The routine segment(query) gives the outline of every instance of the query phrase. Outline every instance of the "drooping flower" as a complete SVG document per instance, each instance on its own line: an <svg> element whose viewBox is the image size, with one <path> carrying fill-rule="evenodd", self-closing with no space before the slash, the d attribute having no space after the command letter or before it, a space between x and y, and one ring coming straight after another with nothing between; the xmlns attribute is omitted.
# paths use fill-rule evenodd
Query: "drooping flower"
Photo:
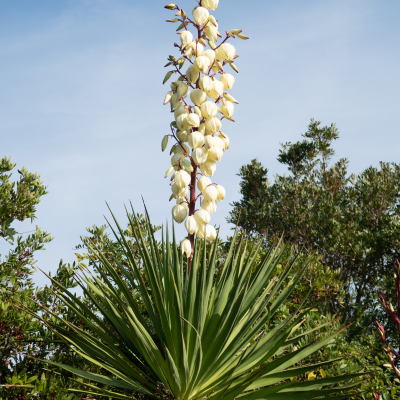
<svg viewBox="0 0 400 400"><path fill-rule="evenodd" d="M189 185L191 177L190 176L187 172L183 170L180 170L176 172L174 180L175 180L175 183L178 187L183 188Z"/></svg>
<svg viewBox="0 0 400 400"><path fill-rule="evenodd" d="M201 209L197 211L194 216L198 224L208 224L210 220L210 214L206 211L202 209Z"/></svg>
<svg viewBox="0 0 400 400"><path fill-rule="evenodd" d="M205 163L207 159L207 155L208 151L203 147L202 147L194 150L192 154L193 161L194 161L196 165L200 166L204 163Z"/></svg>
<svg viewBox="0 0 400 400"><path fill-rule="evenodd" d="M217 48L216 53L217 57L222 60L226 61L230 61L234 58L236 51L235 47L229 43L223 43Z"/></svg>
<svg viewBox="0 0 400 400"><path fill-rule="evenodd" d="M231 90L235 81L235 80L234 76L228 73L224 73L219 80L223 83L225 91L226 90Z"/></svg>
<svg viewBox="0 0 400 400"><path fill-rule="evenodd" d="M196 234L199 226L194 216L190 216L186 219L185 223L185 227L189 235Z"/></svg>
<svg viewBox="0 0 400 400"><path fill-rule="evenodd" d="M219 0L202 0L202 6L210 10L215 10L218 6Z"/></svg>
<svg viewBox="0 0 400 400"><path fill-rule="evenodd" d="M187 30L183 30L185 31L180 32L181 43L184 45L187 45L193 41L193 36L191 32Z"/></svg>
<svg viewBox="0 0 400 400"><path fill-rule="evenodd" d="M198 6L200 7L196 7L192 12L193 17L197 25L204 25L207 21L209 17L209 11L204 7Z"/></svg>
<svg viewBox="0 0 400 400"><path fill-rule="evenodd" d="M187 254L185 255L189 258L191 255L191 244L189 240L188 239L184 239L181 243L181 250L182 254Z"/></svg>
<svg viewBox="0 0 400 400"><path fill-rule="evenodd" d="M195 104L199 106L207 100L207 93L204 91L200 89L195 89L191 91L190 97L191 101Z"/></svg>
<svg viewBox="0 0 400 400"><path fill-rule="evenodd" d="M225 197L226 192L224 187L218 184L217 186L216 184L217 193L218 191L217 200L222 202Z"/></svg>
<svg viewBox="0 0 400 400"><path fill-rule="evenodd" d="M207 177L203 176L198 180L197 184L197 188L201 191L199 192L203 192L206 187L212 184L211 180Z"/></svg>
<svg viewBox="0 0 400 400"><path fill-rule="evenodd" d="M188 141L189 145L192 149L196 149L202 147L204 140L204 136L200 133L197 131L193 131L189 136Z"/></svg>
<svg viewBox="0 0 400 400"><path fill-rule="evenodd" d="M205 101L207 102L202 103L200 107L200 111L201 111L203 117L207 119L207 118L218 115L217 114L217 109L218 109L217 105L214 102L210 101Z"/></svg>
<svg viewBox="0 0 400 400"><path fill-rule="evenodd" d="M180 205L175 205L172 209L172 215L174 219L177 223L182 223L186 218L187 214L187 210L184 206Z"/></svg>

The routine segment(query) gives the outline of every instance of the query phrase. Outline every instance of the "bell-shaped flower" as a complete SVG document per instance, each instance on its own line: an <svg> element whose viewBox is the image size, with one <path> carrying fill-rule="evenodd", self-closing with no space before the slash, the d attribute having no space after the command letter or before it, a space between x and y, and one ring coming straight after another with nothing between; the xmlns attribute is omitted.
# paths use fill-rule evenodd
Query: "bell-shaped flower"
<svg viewBox="0 0 400 400"><path fill-rule="evenodd" d="M193 149L201 148L203 145L204 140L204 136L200 133L197 131L193 131L189 136L188 140L189 146Z"/></svg>
<svg viewBox="0 0 400 400"><path fill-rule="evenodd" d="M212 117L217 115L217 106L214 102L210 101L207 101L202 104L201 103L200 109L202 116L207 119L207 118Z"/></svg>
<svg viewBox="0 0 400 400"><path fill-rule="evenodd" d="M200 120L199 116L195 113L189 113L185 121L185 125L186 123L190 128L197 127L200 125Z"/></svg>
<svg viewBox="0 0 400 400"><path fill-rule="evenodd" d="M222 132L220 132L219 137L224 143L224 150L227 151L225 150L229 149L229 137L225 134Z"/></svg>
<svg viewBox="0 0 400 400"><path fill-rule="evenodd" d="M202 0L202 6L210 10L215 10L218 6L219 0Z"/></svg>
<svg viewBox="0 0 400 400"><path fill-rule="evenodd" d="M216 163L212 161L207 159L204 163L200 165L200 170L203 175L208 176L214 176L216 169Z"/></svg>
<svg viewBox="0 0 400 400"><path fill-rule="evenodd" d="M177 93L179 97L184 97L188 92L188 85L185 83L181 81L177 81L178 86L177 89Z"/></svg>
<svg viewBox="0 0 400 400"><path fill-rule="evenodd" d="M203 224L199 224L197 233L196 234L199 239L204 239L205 235L205 226L207 225Z"/></svg>
<svg viewBox="0 0 400 400"><path fill-rule="evenodd" d="M186 119L188 118L189 114L185 114L187 113L179 115L176 119L176 123L179 130L187 130L185 129L189 126L186 123Z"/></svg>
<svg viewBox="0 0 400 400"><path fill-rule="evenodd" d="M174 93L172 96L170 101L172 109L176 109L177 108L181 105L182 105L182 100L180 100L180 98L177 93Z"/></svg>
<svg viewBox="0 0 400 400"><path fill-rule="evenodd" d="M215 146L214 146L210 148L208 152L208 156L207 160L209 160L215 162L220 162L221 159L223 155L223 149L219 147Z"/></svg>
<svg viewBox="0 0 400 400"><path fill-rule="evenodd" d="M186 219L187 213L187 209L181 205L175 205L172 209L172 214L173 218L177 223L181 223Z"/></svg>
<svg viewBox="0 0 400 400"><path fill-rule="evenodd" d="M201 202L201 208L205 210L209 213L211 214L215 212L216 212L217 207L216 202L211 202L205 199L204 198Z"/></svg>
<svg viewBox="0 0 400 400"><path fill-rule="evenodd" d="M208 20L209 16L209 12L206 8L199 6L200 7L196 7L192 12L193 18L197 25L204 25Z"/></svg>
<svg viewBox="0 0 400 400"><path fill-rule="evenodd" d="M176 153L178 154L174 154L171 159L171 165L179 169L180 163L178 162L182 159L185 159L186 157L185 155L181 153Z"/></svg>
<svg viewBox="0 0 400 400"><path fill-rule="evenodd" d="M194 41L190 43L188 47L192 49L192 54L196 56L195 57L202 55L204 51L204 46L200 43L198 41Z"/></svg>
<svg viewBox="0 0 400 400"><path fill-rule="evenodd" d="M215 241L217 236L215 228L212 226L207 224L205 227L206 236L206 240L210 242Z"/></svg>
<svg viewBox="0 0 400 400"><path fill-rule="evenodd" d="M209 201L215 201L217 198L218 194L217 189L212 185L210 185L206 187L202 193L204 198Z"/></svg>
<svg viewBox="0 0 400 400"><path fill-rule="evenodd" d="M220 185L216 185L215 187L218 193L217 198L218 201L223 201L225 197L226 192L224 187Z"/></svg>
<svg viewBox="0 0 400 400"><path fill-rule="evenodd" d="M178 116L184 114L189 114L189 111L187 107L183 105L181 105L175 109L174 114L175 119L177 119Z"/></svg>
<svg viewBox="0 0 400 400"><path fill-rule="evenodd" d="M187 200L183 198L178 198L176 202L177 205L180 205L184 207L188 210L189 208Z"/></svg>
<svg viewBox="0 0 400 400"><path fill-rule="evenodd" d="M188 68L186 71L186 77L189 83L196 83L199 77L200 73L196 68L192 65L188 67Z"/></svg>
<svg viewBox="0 0 400 400"><path fill-rule="evenodd" d="M211 65L210 62L209 58L205 56L198 56L194 61L193 66L195 69L204 74L208 72L207 71Z"/></svg>
<svg viewBox="0 0 400 400"><path fill-rule="evenodd" d="M202 209L201 209L197 211L194 216L198 224L208 224L210 220L210 214L206 211Z"/></svg>
<svg viewBox="0 0 400 400"><path fill-rule="evenodd" d="M213 116L206 119L205 124L206 130L210 131L213 134L217 133L221 128L222 124L220 118L216 116Z"/></svg>
<svg viewBox="0 0 400 400"><path fill-rule="evenodd" d="M208 150L212 148L215 144L215 137L214 137L211 135L207 135L205 138L205 148Z"/></svg>
<svg viewBox="0 0 400 400"><path fill-rule="evenodd" d="M200 192L203 192L206 187L212 184L211 180L207 177L203 176L198 180L197 184L197 188L198 188Z"/></svg>
<svg viewBox="0 0 400 400"><path fill-rule="evenodd" d="M215 42L217 41L218 35L218 31L216 27L212 25L207 25L204 30L205 33L210 40L210 41Z"/></svg>
<svg viewBox="0 0 400 400"><path fill-rule="evenodd" d="M174 198L182 198L186 196L188 192L188 187L182 188L178 187L175 183L171 186L171 190ZM183 206L180 207L184 208Z"/></svg>
<svg viewBox="0 0 400 400"><path fill-rule="evenodd" d="M221 109L222 112L225 117L232 118L232 116L234 112L234 107L233 103L226 100L222 106Z"/></svg>
<svg viewBox="0 0 400 400"><path fill-rule="evenodd" d="M215 51L211 49L207 49L209 50L204 51L202 55L202 56L206 56L209 60L210 61L210 65L212 65L214 63L215 59Z"/></svg>
<svg viewBox="0 0 400 400"><path fill-rule="evenodd" d="M224 88L223 83L217 80L213 80L213 86L211 90L207 93L209 97L213 98L211 99L216 99L222 96L224 91Z"/></svg>
<svg viewBox="0 0 400 400"><path fill-rule="evenodd" d="M186 254L186 255L188 259L191 255L191 244L189 239L184 239L181 243L181 250L182 254Z"/></svg>
<svg viewBox="0 0 400 400"><path fill-rule="evenodd" d="M178 187L183 188L189 185L191 178L191 177L187 172L183 170L180 170L176 172L175 177L175 183Z"/></svg>
<svg viewBox="0 0 400 400"><path fill-rule="evenodd" d="M191 101L195 104L197 105L201 105L203 103L207 100L207 96L206 92L200 89L195 89L191 91L190 97Z"/></svg>
<svg viewBox="0 0 400 400"><path fill-rule="evenodd" d="M176 133L177 138L183 143L187 142L188 140L188 136L190 132L183 130L178 130Z"/></svg>
<svg viewBox="0 0 400 400"><path fill-rule="evenodd" d="M223 83L225 91L226 90L231 90L235 81L235 80L234 76L228 73L224 73L219 80L219 81Z"/></svg>
<svg viewBox="0 0 400 400"><path fill-rule="evenodd" d="M193 36L191 32L186 30L180 32L181 43L186 46L186 45L190 44L193 40Z"/></svg>
<svg viewBox="0 0 400 400"><path fill-rule="evenodd" d="M198 224L194 216L190 216L186 219L185 223L185 227L189 235L196 234L198 229Z"/></svg>
<svg viewBox="0 0 400 400"><path fill-rule="evenodd" d="M206 162L207 158L207 150L203 147L202 147L194 150L192 154L193 161L194 161L196 165L201 165Z"/></svg>
<svg viewBox="0 0 400 400"><path fill-rule="evenodd" d="M229 61L233 59L235 55L236 51L235 47L229 43L223 43L217 48L216 53L218 58L225 61Z"/></svg>
<svg viewBox="0 0 400 400"><path fill-rule="evenodd" d="M178 154L181 153L185 155L186 156L190 153L190 149L186 144L182 144L176 143L171 150L174 154Z"/></svg>
<svg viewBox="0 0 400 400"><path fill-rule="evenodd" d="M208 76L204 76L200 78L199 84L200 88L207 92L207 93L213 89L213 80Z"/></svg>

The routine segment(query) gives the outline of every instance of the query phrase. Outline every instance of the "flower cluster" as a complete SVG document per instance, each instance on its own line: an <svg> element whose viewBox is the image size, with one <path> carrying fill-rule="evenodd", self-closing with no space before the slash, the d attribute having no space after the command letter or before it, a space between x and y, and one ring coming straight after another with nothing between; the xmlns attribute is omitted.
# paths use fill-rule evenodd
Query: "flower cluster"
<svg viewBox="0 0 400 400"><path fill-rule="evenodd" d="M226 37L220 44L216 45L218 37L222 37L218 30L218 21L208 12L217 8L219 0L200 0L199 5L192 10L192 19L188 17L184 11L174 4L168 4L165 8L177 11L174 18L167 22L180 22L178 29L180 37L180 44L174 43L180 51L180 57L169 56L167 66L173 65L174 69L167 73L163 83L169 80L174 73L177 79L171 83L170 90L165 97L164 104L170 104L175 120L170 124L171 134L164 136L162 140L162 152L166 149L170 136L175 141L171 149L171 166L166 173L166 177L172 173L171 182L172 199L176 198L176 204L172 209L172 216L177 223L185 222L188 238L183 241L181 248L189 258L193 250L194 236L211 241L216 239L216 230L210 223L210 215L217 210L217 202L225 198L225 189L220 185L213 183L209 177L213 177L218 163L229 146L229 137L221 131L223 118L233 122L234 105L239 103L228 93L232 88L236 78L223 70L228 64L234 71L239 72L233 60L238 57L234 46L226 41L230 38L248 39L239 28L225 33ZM188 29L191 25L196 31L195 37ZM200 201L200 209L196 210L196 200ZM186 62L187 66L186 70L182 69ZM197 188L200 194L195 194Z"/></svg>

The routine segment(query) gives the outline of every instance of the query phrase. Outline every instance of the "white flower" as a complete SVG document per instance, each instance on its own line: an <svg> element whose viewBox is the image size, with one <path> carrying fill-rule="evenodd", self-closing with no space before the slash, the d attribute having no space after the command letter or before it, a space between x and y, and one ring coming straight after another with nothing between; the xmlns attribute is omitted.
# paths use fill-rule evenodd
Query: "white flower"
<svg viewBox="0 0 400 400"><path fill-rule="evenodd" d="M198 224L194 216L190 216L186 219L185 223L185 227L187 231L190 235L192 234L196 234L198 229Z"/></svg>
<svg viewBox="0 0 400 400"><path fill-rule="evenodd" d="M179 162L181 159L185 159L186 157L185 155L181 153L176 153L178 154L174 154L171 159L171 165L175 167L177 167L179 166Z"/></svg>
<svg viewBox="0 0 400 400"><path fill-rule="evenodd" d="M176 119L176 123L179 130L186 130L188 127L186 123L186 119L187 119L189 114L180 114Z"/></svg>
<svg viewBox="0 0 400 400"><path fill-rule="evenodd" d="M171 150L173 151L174 155L175 154L181 153L187 155L190 153L190 148L185 144L179 144L179 143L175 145L174 146Z"/></svg>
<svg viewBox="0 0 400 400"><path fill-rule="evenodd" d="M205 227L206 233L206 240L209 241L215 241L217 235L216 232L215 228L212 226L207 224Z"/></svg>
<svg viewBox="0 0 400 400"><path fill-rule="evenodd" d="M198 128L198 132L200 132L204 137L205 133L205 124L203 123L201 123Z"/></svg>
<svg viewBox="0 0 400 400"><path fill-rule="evenodd" d="M193 41L193 36L191 32L186 30L181 32L180 33L181 42L183 45L187 45Z"/></svg>
<svg viewBox="0 0 400 400"><path fill-rule="evenodd" d="M217 189L214 186L210 185L206 187L203 192L202 192L205 199L211 202L215 201L217 199L218 193Z"/></svg>
<svg viewBox="0 0 400 400"><path fill-rule="evenodd" d="M208 154L208 158L206 159L215 162L220 162L221 159L223 155L223 149L217 146L213 146L209 149Z"/></svg>
<svg viewBox="0 0 400 400"><path fill-rule="evenodd" d="M232 116L234 112L234 106L232 102L226 100L222 106L221 109L222 112L225 117L232 118Z"/></svg>
<svg viewBox="0 0 400 400"><path fill-rule="evenodd" d="M184 114L189 114L189 111L187 107L186 109L184 105L181 105L175 109L174 114L175 119L177 119L178 116Z"/></svg>
<svg viewBox="0 0 400 400"><path fill-rule="evenodd" d="M196 7L192 12L193 17L197 25L204 25L207 21L209 16L209 12L206 8L199 6L201 7Z"/></svg>
<svg viewBox="0 0 400 400"><path fill-rule="evenodd" d="M202 104L201 103L200 110L201 112L203 117L207 119L207 118L218 115L217 114L217 106L214 102L210 101L207 101Z"/></svg>
<svg viewBox="0 0 400 400"><path fill-rule="evenodd" d="M203 74L207 73L208 68L211 66L209 58L205 56L198 56L194 61L193 66L196 70L203 73Z"/></svg>
<svg viewBox="0 0 400 400"><path fill-rule="evenodd" d="M215 10L218 6L219 0L202 0L202 6L210 10Z"/></svg>
<svg viewBox="0 0 400 400"><path fill-rule="evenodd" d="M208 224L210 220L210 214L206 211L202 209L201 209L197 211L194 217L198 224Z"/></svg>
<svg viewBox="0 0 400 400"><path fill-rule="evenodd" d="M182 254L187 254L185 255L189 258L191 255L191 244L189 240L188 239L184 239L181 243L181 250Z"/></svg>
<svg viewBox="0 0 400 400"><path fill-rule="evenodd" d="M178 187L183 188L189 185L191 178L191 177L187 172L183 170L180 170L176 172L175 177L175 183Z"/></svg>
<svg viewBox="0 0 400 400"><path fill-rule="evenodd" d="M216 99L222 96L224 91L224 87L223 83L217 80L214 80L213 83L212 89L207 92L208 96L212 98L212 99Z"/></svg>
<svg viewBox="0 0 400 400"><path fill-rule="evenodd" d="M236 51L235 47L229 43L223 43L217 48L216 53L218 58L222 60L229 61L233 59L235 55Z"/></svg>
<svg viewBox="0 0 400 400"><path fill-rule="evenodd" d="M177 205L180 205L184 207L188 210L189 207L186 199L182 198L178 198L176 202Z"/></svg>
<svg viewBox="0 0 400 400"><path fill-rule="evenodd" d="M205 124L206 130L210 131L213 134L217 133L221 128L222 124L220 118L216 116L213 116L206 119Z"/></svg>
<svg viewBox="0 0 400 400"><path fill-rule="evenodd" d="M193 161L194 161L196 165L201 165L206 162L207 158L207 151L205 148L201 147L194 150L192 154Z"/></svg>
<svg viewBox="0 0 400 400"><path fill-rule="evenodd" d="M203 191L206 187L212 183L210 179L204 176L203 176L198 180L197 184L197 188L201 191L199 192L203 192Z"/></svg>
<svg viewBox="0 0 400 400"><path fill-rule="evenodd" d="M203 175L208 176L212 176L215 174L216 168L216 163L212 161L207 159L205 162L200 165L200 170Z"/></svg>
<svg viewBox="0 0 400 400"><path fill-rule="evenodd" d="M200 239L204 239L205 228L205 224L199 224L198 230L196 234Z"/></svg>
<svg viewBox="0 0 400 400"><path fill-rule="evenodd" d="M213 80L208 76L204 76L202 77L201 77L199 82L200 88L207 92L207 93L213 89Z"/></svg>
<svg viewBox="0 0 400 400"><path fill-rule="evenodd" d="M171 186L171 190L174 198L182 198L186 196L188 192L188 188L187 186L184 188L179 188L175 183Z"/></svg>
<svg viewBox="0 0 400 400"><path fill-rule="evenodd" d="M177 138L183 143L188 141L188 136L190 132L184 130L180 130L176 132L176 134Z"/></svg>
<svg viewBox="0 0 400 400"><path fill-rule="evenodd" d="M234 76L228 73L224 73L219 80L223 83L225 91L226 90L231 90L235 81L235 80Z"/></svg>
<svg viewBox="0 0 400 400"><path fill-rule="evenodd" d="M218 37L217 31L218 32L217 28L209 24L205 27L204 31L207 36L212 42L216 42Z"/></svg>
<svg viewBox="0 0 400 400"><path fill-rule="evenodd" d="M188 126L192 128L194 127L198 127L200 123L200 119L198 115L195 113L189 113L187 117L185 121L185 122Z"/></svg>
<svg viewBox="0 0 400 400"><path fill-rule="evenodd" d="M201 202L201 208L205 210L211 214L215 212L216 212L217 207L216 202L211 202L205 199L204 198Z"/></svg>
<svg viewBox="0 0 400 400"><path fill-rule="evenodd" d="M224 187L220 185L216 185L217 193L218 191L217 200L222 202L225 197L226 192Z"/></svg>
<svg viewBox="0 0 400 400"><path fill-rule="evenodd" d="M229 137L225 134L222 132L220 132L219 137L224 143L224 150L226 151L229 147Z"/></svg>
<svg viewBox="0 0 400 400"><path fill-rule="evenodd" d="M202 55L204 51L204 47L201 43L194 41L190 43L188 47L192 49L193 51L193 53L196 57Z"/></svg>
<svg viewBox="0 0 400 400"><path fill-rule="evenodd" d="M215 59L215 51L211 49L207 49L209 50L204 51L202 55L202 56L206 56L209 60L210 61L210 65L212 65L214 63Z"/></svg>
<svg viewBox="0 0 400 400"><path fill-rule="evenodd" d="M192 66L194 65L190 65L186 71L186 76L190 84L191 83L196 83L198 79L200 74L199 71L195 70L197 69Z"/></svg>
<svg viewBox="0 0 400 400"><path fill-rule="evenodd" d="M195 89L191 91L190 97L191 101L195 104L197 105L201 105L203 103L207 100L207 96L206 92L200 89Z"/></svg>
<svg viewBox="0 0 400 400"><path fill-rule="evenodd" d="M184 206L180 205L175 205L172 209L172 215L174 219L177 223L182 223L186 218L187 214L187 210Z"/></svg>
<svg viewBox="0 0 400 400"><path fill-rule="evenodd" d="M189 135L188 142L190 146L192 149L196 149L202 147L203 145L204 140L204 136L199 132L198 131L194 131Z"/></svg>
<svg viewBox="0 0 400 400"><path fill-rule="evenodd" d="M178 107L182 104L182 99L181 101L177 93L174 93L172 96L170 101L172 109L174 109Z"/></svg>
<svg viewBox="0 0 400 400"><path fill-rule="evenodd" d="M170 91L166 94L163 104L165 105L170 101L173 94L172 91Z"/></svg>

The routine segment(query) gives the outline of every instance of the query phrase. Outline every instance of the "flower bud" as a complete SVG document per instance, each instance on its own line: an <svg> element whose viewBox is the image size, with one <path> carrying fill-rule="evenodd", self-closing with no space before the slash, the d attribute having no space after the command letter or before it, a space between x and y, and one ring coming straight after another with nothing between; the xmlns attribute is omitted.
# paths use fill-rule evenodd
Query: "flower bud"
<svg viewBox="0 0 400 400"><path fill-rule="evenodd" d="M191 91L190 97L191 101L195 104L197 105L201 105L203 103L207 100L207 96L206 92L200 89L195 89Z"/></svg>
<svg viewBox="0 0 400 400"><path fill-rule="evenodd" d="M205 56L198 56L194 61L193 66L196 70L203 73L203 74L207 73L207 71L211 64L209 58Z"/></svg>
<svg viewBox="0 0 400 400"><path fill-rule="evenodd" d="M224 43L220 45L216 51L217 57L222 60L227 61L229 61L233 59L235 55L236 51L235 47L229 43Z"/></svg>
<svg viewBox="0 0 400 400"><path fill-rule="evenodd" d="M196 7L192 12L193 18L197 25L204 25L207 21L209 17L209 12L206 8L199 6L200 7Z"/></svg>
<svg viewBox="0 0 400 400"><path fill-rule="evenodd" d="M228 73L225 73L221 76L220 81L221 83L222 81L224 88L224 90L231 90L235 81L235 80L234 76Z"/></svg>
<svg viewBox="0 0 400 400"><path fill-rule="evenodd" d="M194 106L194 112L198 115L200 120L203 118L199 107L198 106Z"/></svg>
<svg viewBox="0 0 400 400"><path fill-rule="evenodd" d="M183 143L184 143L188 141L188 136L190 132L184 130L180 130L176 132L176 134L177 138Z"/></svg>
<svg viewBox="0 0 400 400"><path fill-rule="evenodd" d="M170 166L166 172L164 177L166 178L169 174L170 175L171 172L174 171L174 167L172 166Z"/></svg>
<svg viewBox="0 0 400 400"><path fill-rule="evenodd" d="M208 156L207 160L209 160L215 162L220 162L221 159L223 155L223 149L219 147L215 146L214 146L210 148L208 152Z"/></svg>
<svg viewBox="0 0 400 400"><path fill-rule="evenodd" d="M218 31L216 27L211 25L207 25L204 30L205 33L210 40L210 41L215 42L217 41L218 33Z"/></svg>
<svg viewBox="0 0 400 400"><path fill-rule="evenodd" d="M165 105L170 101L173 94L172 91L170 91L166 94L163 104Z"/></svg>
<svg viewBox="0 0 400 400"><path fill-rule="evenodd" d="M202 6L210 10L215 10L218 6L219 0L202 0Z"/></svg>
<svg viewBox="0 0 400 400"><path fill-rule="evenodd" d="M215 51L211 49L207 49L209 50L204 51L202 55L203 56L207 57L209 59L210 63L211 66L214 63L215 59Z"/></svg>
<svg viewBox="0 0 400 400"><path fill-rule="evenodd" d="M223 83L217 80L214 80L212 89L209 91L208 92L208 96L212 98L212 99L216 99L221 96L222 96L224 92L224 88Z"/></svg>
<svg viewBox="0 0 400 400"><path fill-rule="evenodd" d="M207 151L205 148L201 147L194 150L192 154L193 161L194 161L196 165L201 165L206 162L207 158Z"/></svg>
<svg viewBox="0 0 400 400"><path fill-rule="evenodd" d="M200 192L203 192L206 187L212 183L210 179L204 176L203 176L198 180L197 184L197 188L198 188Z"/></svg>
<svg viewBox="0 0 400 400"><path fill-rule="evenodd" d="M164 151L167 146L168 142L168 137L169 139L168 135L165 135L162 140L162 151Z"/></svg>
<svg viewBox="0 0 400 400"><path fill-rule="evenodd" d="M233 29L229 31L229 34L232 35L237 35L241 33L242 31L242 29Z"/></svg>
<svg viewBox="0 0 400 400"><path fill-rule="evenodd" d="M185 121L185 122L188 126L192 128L194 127L198 127L200 124L200 119L198 115L194 113L189 113L187 117Z"/></svg>
<svg viewBox="0 0 400 400"><path fill-rule="evenodd" d="M201 103L200 109L202 116L207 119L207 118L212 117L217 115L217 106L214 102L210 101L207 101L202 104Z"/></svg>
<svg viewBox="0 0 400 400"><path fill-rule="evenodd" d="M210 185L206 187L202 193L203 193L203 197L207 200L211 202L215 201L217 199L218 193L217 189L214 186Z"/></svg>
<svg viewBox="0 0 400 400"><path fill-rule="evenodd" d="M185 170L191 173L192 171L193 173L193 167L190 161L186 159L183 159L179 162L181 162L181 164Z"/></svg>
<svg viewBox="0 0 400 400"><path fill-rule="evenodd" d="M207 92L207 93L213 89L213 80L208 76L204 76L200 78L199 84L200 88Z"/></svg>
<svg viewBox="0 0 400 400"><path fill-rule="evenodd" d="M217 208L216 202L211 202L205 199L204 198L201 202L201 208L210 213L211 214L215 212L216 212Z"/></svg>
<svg viewBox="0 0 400 400"><path fill-rule="evenodd" d="M177 223L181 223L186 219L187 213L187 209L181 205L175 205L172 209L172 214L173 218Z"/></svg>
<svg viewBox="0 0 400 400"><path fill-rule="evenodd" d="M175 183L178 187L183 188L189 185L191 178L191 177L187 172L183 170L180 170L176 172L175 177Z"/></svg>
<svg viewBox="0 0 400 400"><path fill-rule="evenodd" d="M186 254L186 255L188 259L191 255L191 244L189 239L184 239L181 243L181 250L182 254Z"/></svg>
<svg viewBox="0 0 400 400"><path fill-rule="evenodd" d="M174 198L181 198L186 196L188 192L188 188L187 186L183 188L178 187L175 183L171 186L171 190Z"/></svg>
<svg viewBox="0 0 400 400"><path fill-rule="evenodd" d="M205 162L200 165L200 170L203 175L208 176L212 176L215 174L216 168L216 163L212 161L207 159Z"/></svg>
<svg viewBox="0 0 400 400"><path fill-rule="evenodd" d="M190 146L192 149L196 149L202 147L203 145L204 140L204 136L200 133L198 131L194 131L189 135L188 142Z"/></svg>
<svg viewBox="0 0 400 400"><path fill-rule="evenodd" d="M216 235L217 237L216 231L214 227L210 225L206 225L205 227L206 235L206 240L211 242L216 240Z"/></svg>
<svg viewBox="0 0 400 400"><path fill-rule="evenodd" d="M196 212L194 217L198 224L208 224L210 220L210 214L206 211L201 209Z"/></svg>
<svg viewBox="0 0 400 400"><path fill-rule="evenodd" d="M238 38L245 40L249 39L249 37L245 35L241 34L236 35L238 36Z"/></svg>
<svg viewBox="0 0 400 400"><path fill-rule="evenodd" d="M181 205L182 206L188 210L189 208L187 200L183 198L179 198L176 200L176 204L179 205Z"/></svg>
<svg viewBox="0 0 400 400"><path fill-rule="evenodd" d="M189 235L196 234L198 229L198 224L194 216L190 216L186 219L185 223L185 227Z"/></svg>
<svg viewBox="0 0 400 400"><path fill-rule="evenodd" d="M213 116L206 119L205 124L206 130L210 131L213 134L217 133L221 128L222 124L220 118L216 116Z"/></svg>
<svg viewBox="0 0 400 400"><path fill-rule="evenodd" d="M191 32L186 30L185 30L181 32L180 33L181 42L183 45L187 45L193 41L193 36Z"/></svg>
<svg viewBox="0 0 400 400"><path fill-rule="evenodd" d="M219 139L220 137L224 144L224 150L227 151L225 150L229 149L229 139L227 135L222 132L220 132Z"/></svg>
<svg viewBox="0 0 400 400"><path fill-rule="evenodd" d="M225 197L226 192L224 187L220 185L216 185L216 187L215 187L218 193L217 198L218 201L223 201Z"/></svg>
<svg viewBox="0 0 400 400"><path fill-rule="evenodd" d="M239 104L236 99L232 96L228 94L225 92L223 92L223 97L227 100L233 103Z"/></svg>
<svg viewBox="0 0 400 400"><path fill-rule="evenodd" d="M210 15L208 21L209 19L209 21L214 27L218 28L218 23L214 16L212 15Z"/></svg>
<svg viewBox="0 0 400 400"><path fill-rule="evenodd" d="M184 97L188 92L188 85L185 83L181 81L177 81L178 86L177 89L177 93L179 97Z"/></svg>
<svg viewBox="0 0 400 400"><path fill-rule="evenodd" d="M191 65L186 71L186 76L189 83L196 83L199 77L200 73Z"/></svg>
<svg viewBox="0 0 400 400"><path fill-rule="evenodd" d="M175 109L174 114L175 119L177 119L178 116L184 114L189 114L189 112L188 108L185 107L187 106L181 105Z"/></svg>
<svg viewBox="0 0 400 400"><path fill-rule="evenodd" d="M221 110L224 116L230 118L232 118L232 116L234 112L234 106L232 102L226 101L225 101L221 108Z"/></svg>
<svg viewBox="0 0 400 400"><path fill-rule="evenodd" d="M174 109L178 107L182 104L182 102L179 97L177 93L174 93L171 98L171 105L172 109Z"/></svg>

